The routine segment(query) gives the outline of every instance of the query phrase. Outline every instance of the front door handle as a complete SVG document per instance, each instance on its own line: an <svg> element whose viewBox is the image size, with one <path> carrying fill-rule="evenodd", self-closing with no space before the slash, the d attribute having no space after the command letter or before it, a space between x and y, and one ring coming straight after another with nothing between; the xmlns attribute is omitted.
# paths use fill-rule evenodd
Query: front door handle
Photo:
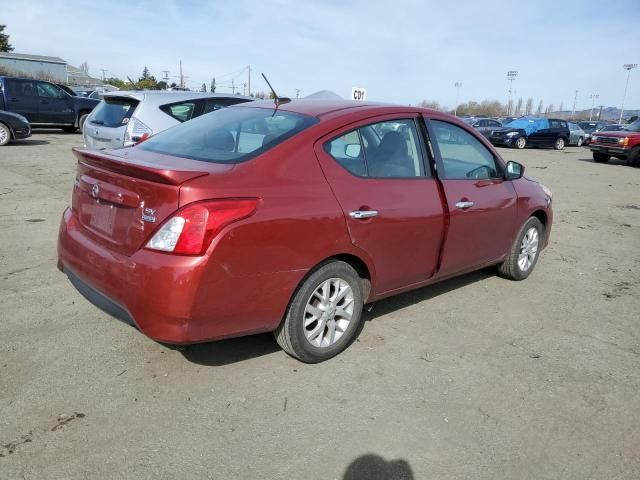
<svg viewBox="0 0 640 480"><path fill-rule="evenodd" d="M354 219L363 219L375 217L378 215L378 211L374 210L360 210L356 211L353 211L349 213L350 217Z"/></svg>
<svg viewBox="0 0 640 480"><path fill-rule="evenodd" d="M467 209L471 207L473 207L474 203L470 201L460 201L455 204L456 208L461 209Z"/></svg>

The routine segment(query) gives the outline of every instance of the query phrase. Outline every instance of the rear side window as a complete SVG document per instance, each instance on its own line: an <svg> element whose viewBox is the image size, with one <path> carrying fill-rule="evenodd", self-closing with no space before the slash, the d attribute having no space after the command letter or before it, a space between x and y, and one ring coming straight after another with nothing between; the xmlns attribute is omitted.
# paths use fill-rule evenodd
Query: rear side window
<svg viewBox="0 0 640 480"><path fill-rule="evenodd" d="M325 151L346 169L354 175L381 178L402 178L425 177L424 163L420 143L415 123L412 119L400 119L371 124L345 134L324 144Z"/></svg>
<svg viewBox="0 0 640 480"><path fill-rule="evenodd" d="M37 96L37 92L36 87L32 81L27 80L11 79L5 79L5 83L8 95L17 97L24 96Z"/></svg>
<svg viewBox="0 0 640 480"><path fill-rule="evenodd" d="M171 104L163 105L159 107L162 111L178 121L183 122L190 120L194 117L194 112L196 108L196 103L194 99L193 101L189 101Z"/></svg>
<svg viewBox="0 0 640 480"><path fill-rule="evenodd" d="M314 117L283 111L261 108L224 108L209 114L201 116L155 135L143 143L137 148L158 153L203 161L219 163L235 163L247 160L261 154L317 122Z"/></svg>
<svg viewBox="0 0 640 480"><path fill-rule="evenodd" d="M213 111L233 105L246 102L251 100L240 98L226 98L210 98L205 100L203 114L209 113Z"/></svg>
<svg viewBox="0 0 640 480"><path fill-rule="evenodd" d="M127 124L139 102L137 100L126 98L107 98L94 109L89 120L91 124L109 127L118 127Z"/></svg>

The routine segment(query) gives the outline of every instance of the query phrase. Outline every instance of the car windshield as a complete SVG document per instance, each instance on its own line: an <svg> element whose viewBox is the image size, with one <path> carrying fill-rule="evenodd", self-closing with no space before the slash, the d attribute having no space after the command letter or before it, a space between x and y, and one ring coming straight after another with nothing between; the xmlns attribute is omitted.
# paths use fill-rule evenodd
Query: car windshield
<svg viewBox="0 0 640 480"><path fill-rule="evenodd" d="M636 120L636 121L630 124L625 126L625 130L627 131L636 132L640 132L640 120Z"/></svg>
<svg viewBox="0 0 640 480"><path fill-rule="evenodd" d="M316 118L289 112L264 108L246 107L237 108L232 107L212 112L158 134L141 144L139 148L152 152L215 163L237 163L259 155L317 122Z"/></svg>
<svg viewBox="0 0 640 480"><path fill-rule="evenodd" d="M594 131L598 128L598 124L594 123L586 122L580 122L579 125L585 131L590 133Z"/></svg>

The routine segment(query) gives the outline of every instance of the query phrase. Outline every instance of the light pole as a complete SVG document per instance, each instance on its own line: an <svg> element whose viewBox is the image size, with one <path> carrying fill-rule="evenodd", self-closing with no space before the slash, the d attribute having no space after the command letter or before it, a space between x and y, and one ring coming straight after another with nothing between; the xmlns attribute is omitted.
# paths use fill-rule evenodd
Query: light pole
<svg viewBox="0 0 640 480"><path fill-rule="evenodd" d="M595 103L595 99L596 101L599 97L599 94L591 94L590 97L592 100L592 105L591 107L589 121L593 120L592 119L593 110Z"/></svg>
<svg viewBox="0 0 640 480"><path fill-rule="evenodd" d="M575 90L575 93L573 105L572 114L571 118L575 120L576 106L577 102L578 90Z"/></svg>
<svg viewBox="0 0 640 480"><path fill-rule="evenodd" d="M507 78L509 82L508 100L507 107L507 115L511 115L512 99L511 101L512 93L512 83L518 75L518 71L508 71L507 74Z"/></svg>
<svg viewBox="0 0 640 480"><path fill-rule="evenodd" d="M454 116L457 116L457 112L459 96L459 91L462 86L462 83L460 82L456 82L455 81L454 86L456 89L456 99L454 111Z"/></svg>
<svg viewBox="0 0 640 480"><path fill-rule="evenodd" d="M627 70L628 73L622 102L620 117L619 120L619 124L623 123L622 122L623 115L624 111L624 104L626 97L629 81L630 77L630 73L632 69L636 68L639 64L626 64L622 67Z"/></svg>

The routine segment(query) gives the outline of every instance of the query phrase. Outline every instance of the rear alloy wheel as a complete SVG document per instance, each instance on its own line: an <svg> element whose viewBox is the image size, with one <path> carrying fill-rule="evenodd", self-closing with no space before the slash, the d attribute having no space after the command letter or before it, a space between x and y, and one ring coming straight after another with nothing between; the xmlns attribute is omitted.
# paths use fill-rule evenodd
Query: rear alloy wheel
<svg viewBox="0 0 640 480"><path fill-rule="evenodd" d="M362 320L362 282L356 271L347 263L340 261L333 261L323 265L310 275L297 290L289 306L285 318L274 333L279 344L286 352L304 362L316 363L329 359L342 351L351 343L358 331Z"/></svg>
<svg viewBox="0 0 640 480"><path fill-rule="evenodd" d="M605 154L599 153L595 153L594 151L593 156L593 158L594 162L599 163L605 163L609 162L610 158L610 156Z"/></svg>
<svg viewBox="0 0 640 480"><path fill-rule="evenodd" d="M11 132L8 126L4 125L5 124L0 123L0 146L4 146L8 144L11 139Z"/></svg>
<svg viewBox="0 0 640 480"><path fill-rule="evenodd" d="M537 262L538 258L544 231L544 227L538 218L531 216L523 226L503 263L498 266L500 275L509 279L518 281L526 279L533 270Z"/></svg>
<svg viewBox="0 0 640 480"><path fill-rule="evenodd" d="M577 142L577 146L580 147L583 145L583 138L581 137L580 136Z"/></svg>
<svg viewBox="0 0 640 480"><path fill-rule="evenodd" d="M566 143L564 138L560 137L558 138L557 138L554 144L554 149L557 150L563 150L564 148Z"/></svg>
<svg viewBox="0 0 640 480"><path fill-rule="evenodd" d="M526 145L526 138L524 137L520 137L514 142L514 146L518 149L524 149Z"/></svg>

